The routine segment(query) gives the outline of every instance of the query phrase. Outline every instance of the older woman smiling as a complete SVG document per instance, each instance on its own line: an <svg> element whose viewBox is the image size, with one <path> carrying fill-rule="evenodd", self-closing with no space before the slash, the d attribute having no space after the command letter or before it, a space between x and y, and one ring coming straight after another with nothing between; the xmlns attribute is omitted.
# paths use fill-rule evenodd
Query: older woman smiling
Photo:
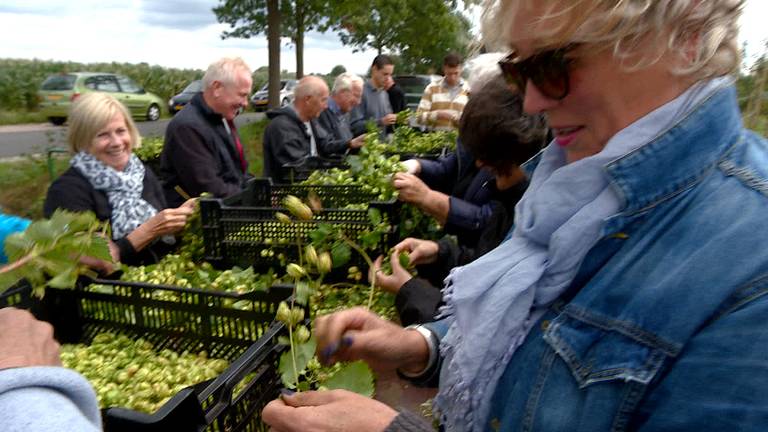
<svg viewBox="0 0 768 432"><path fill-rule="evenodd" d="M44 206L44 213L47 218L58 208L74 211L93 211L100 220L111 222L113 241L110 245L113 259L129 264L140 264L154 262L173 248L175 241L172 235L183 228L189 215L194 211L194 200L189 200L178 208L168 209L160 184L154 174L132 153L132 149L140 144L138 132L126 108L113 97L105 93L88 93L80 98L73 106L69 119L68 139L71 151L75 154L70 162L72 167L55 180L49 189Z"/></svg>
<svg viewBox="0 0 768 432"><path fill-rule="evenodd" d="M501 35L513 51L500 65L509 82L525 93L524 105L527 112L546 114L556 138L529 166L533 171L528 189L515 210L515 224L509 239L477 261L452 271L445 292L444 319L417 329L403 329L361 309L341 312L316 320L318 351L324 361L362 358L379 367L396 367L420 380L440 379L435 405L444 430L622 431L627 430L764 431L768 422L768 328L763 323L768 315L768 256L763 252L768 241L768 142L743 128L730 73L738 68L737 24L741 0L498 0L489 5L490 26L483 33ZM303 393L271 402L262 414L273 430L426 431L430 426L374 401L337 391Z"/></svg>

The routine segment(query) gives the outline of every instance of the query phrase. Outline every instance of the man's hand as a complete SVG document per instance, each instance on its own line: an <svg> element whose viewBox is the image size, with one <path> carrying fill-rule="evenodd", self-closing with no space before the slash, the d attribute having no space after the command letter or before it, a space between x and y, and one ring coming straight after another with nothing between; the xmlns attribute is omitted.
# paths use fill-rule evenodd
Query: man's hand
<svg viewBox="0 0 768 432"><path fill-rule="evenodd" d="M421 371L426 367L429 356L429 347L423 337L417 331L410 331L381 318L363 307L359 307L316 318L314 325L317 342L317 355L323 364L332 364L338 361L365 360L373 369L386 370L400 369L406 371Z"/></svg>
<svg viewBox="0 0 768 432"><path fill-rule="evenodd" d="M439 249L438 243L434 241L412 238L409 237L394 246L395 253L405 252L409 252L410 264L415 265L429 264L433 263L437 260Z"/></svg>
<svg viewBox="0 0 768 432"><path fill-rule="evenodd" d="M376 432L383 431L393 420L397 416L397 412L385 404L363 396L344 390L318 391L313 391L297 393L290 396L284 396L269 403L262 412L262 419L271 427L270 431L281 432L320 432L324 431L341 432Z"/></svg>
<svg viewBox="0 0 768 432"><path fill-rule="evenodd" d="M381 125L386 126L388 126L396 123L397 118L396 114L388 114L383 117L380 120Z"/></svg>
<svg viewBox="0 0 768 432"><path fill-rule="evenodd" d="M366 134L362 134L358 136L349 141L348 146L351 149L357 149L362 147L365 143Z"/></svg>
<svg viewBox="0 0 768 432"><path fill-rule="evenodd" d="M375 284L382 289L393 294L397 294L403 285L411 279L412 275L400 265L399 258L399 252L394 251L390 259L392 270L392 275L386 275L382 270L383 256L379 256L376 260L369 276L371 279L375 280Z"/></svg>
<svg viewBox="0 0 768 432"><path fill-rule="evenodd" d="M400 172L393 175L393 186L397 189L399 193L398 195L400 200L409 203L419 206L423 202L428 199L428 195L432 190L420 179L414 175Z"/></svg>
<svg viewBox="0 0 768 432"><path fill-rule="evenodd" d="M60 366L59 344L53 337L53 328L49 323L37 320L27 311L9 307L0 309L0 360L0 369L17 367L40 366Z"/></svg>
<svg viewBox="0 0 768 432"><path fill-rule="evenodd" d="M455 121L456 119L456 115L454 111L448 110L437 110L436 112L436 116L438 120L446 120Z"/></svg>

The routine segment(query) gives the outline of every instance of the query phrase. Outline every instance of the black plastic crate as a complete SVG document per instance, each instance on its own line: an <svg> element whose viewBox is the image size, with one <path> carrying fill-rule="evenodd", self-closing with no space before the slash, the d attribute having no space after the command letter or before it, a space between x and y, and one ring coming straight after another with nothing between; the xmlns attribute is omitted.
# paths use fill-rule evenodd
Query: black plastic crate
<svg viewBox="0 0 768 432"><path fill-rule="evenodd" d="M29 285L21 284L0 295L0 307L12 306L31 310L38 318L48 321L53 325L56 337L61 343L90 343L98 333L111 332L148 340L157 351L167 348L175 351L208 352L210 357L222 358L233 362L219 378L184 389L173 397L156 412L148 414L122 408L108 408L102 411L105 428L108 432L185 430L230 431L266 430L258 418L259 412L248 411L265 398L275 398L279 388L276 361L261 354L274 348L264 348L276 344L277 333L282 327L272 323L279 302L289 298L293 288L288 285L273 286L269 292L254 292L245 294L223 293L194 289L96 279L93 285L70 290L48 288L42 301L32 297ZM245 362L253 369L265 369L250 381L233 401L231 383L244 367ZM230 302L242 300L253 302L248 310L233 309ZM253 363L262 358L263 364Z"/></svg>
<svg viewBox="0 0 768 432"><path fill-rule="evenodd" d="M336 209L343 208L351 204L367 204L378 209L389 217L396 215L395 210L399 203L396 199L384 201L378 199L380 194L366 191L361 185L317 185L295 184L273 184L269 178L258 178L250 181L240 199L246 205L278 208L282 207L282 200L289 195L293 195L305 201L312 195L318 197L323 208Z"/></svg>
<svg viewBox="0 0 768 432"><path fill-rule="evenodd" d="M299 182L306 180L313 171L335 168L340 168L344 169L349 168L342 157L326 158L315 156L308 156L298 161L286 164L280 168L279 177L291 183Z"/></svg>
<svg viewBox="0 0 768 432"><path fill-rule="evenodd" d="M201 218L206 260L218 268L243 267L252 266L258 271L283 266L277 257L282 254L294 262L297 254L297 238L301 238L302 245L310 242L309 233L316 229L318 223L329 223L341 227L348 237L354 238L371 227L367 209L341 209L327 208L315 215L312 221L295 220L291 225L280 223L275 216L276 212L289 213L286 209L271 206L281 194L296 191L322 190L322 186L303 186L291 185L273 190L266 187L264 181L254 181L240 194L224 199L201 199L200 204ZM370 202L370 207L376 208L394 229L400 206L394 200L390 202ZM376 252L386 252L395 239L393 235L386 234ZM352 253L352 265L364 265L364 260L356 253ZM272 251L272 256L262 256L262 250ZM339 201L344 194L339 192L334 198ZM341 190L330 186L326 191ZM333 192L328 192L326 196L333 196ZM346 197L354 196L347 192Z"/></svg>

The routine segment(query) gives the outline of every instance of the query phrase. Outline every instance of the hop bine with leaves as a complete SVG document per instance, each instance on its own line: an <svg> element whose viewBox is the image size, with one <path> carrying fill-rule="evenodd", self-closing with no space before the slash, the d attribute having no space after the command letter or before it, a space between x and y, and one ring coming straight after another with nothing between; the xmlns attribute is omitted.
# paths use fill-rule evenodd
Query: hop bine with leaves
<svg viewBox="0 0 768 432"><path fill-rule="evenodd" d="M46 285L55 288L73 288L80 274L96 278L96 272L81 262L81 258L90 257L110 262L112 261L107 240L110 233L107 226L101 223L92 212L75 213L63 210L56 210L50 219L35 221L23 232L12 234L6 238L5 247L6 254L9 258L9 264L0 268L0 290L4 291L22 279L26 279L32 286L34 295L42 297Z"/></svg>
<svg viewBox="0 0 768 432"><path fill-rule="evenodd" d="M284 384L289 388L300 391L309 390L314 384L319 389L328 389L341 388L357 392L371 397L373 393L373 374L364 362L355 362L344 365L337 365L329 369L323 369L314 357L316 342L305 322L305 309L312 294L318 291L324 277L334 266L332 253L323 249L317 250L314 244L302 245L302 236L297 231L297 242L299 263L289 263L286 267L286 274L294 280L294 292L290 304L281 301L275 319L285 324L288 329L288 337L282 336L278 339L282 344L289 345L291 349L281 355L278 367ZM313 210L296 197L289 195L284 199L283 204L294 217L301 220L313 220ZM281 213L277 218L282 223L292 225L293 221L288 215ZM317 237L317 229L314 236L310 235L313 239ZM349 259L348 249L345 257Z"/></svg>

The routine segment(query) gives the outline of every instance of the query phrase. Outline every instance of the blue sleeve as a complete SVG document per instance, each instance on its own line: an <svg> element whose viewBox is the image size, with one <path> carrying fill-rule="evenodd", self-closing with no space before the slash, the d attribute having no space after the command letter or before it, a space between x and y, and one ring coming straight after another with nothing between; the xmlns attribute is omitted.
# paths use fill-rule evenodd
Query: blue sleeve
<svg viewBox="0 0 768 432"><path fill-rule="evenodd" d="M650 390L638 408L635 425L631 425L628 429L646 432L677 430L714 431L765 431L768 424L768 395L765 378L768 374L768 328L765 324L765 319L768 315L768 287L751 287L743 298L755 300L719 318L701 330L687 345L663 376L662 380Z"/></svg>
<svg viewBox="0 0 768 432"><path fill-rule="evenodd" d="M448 193L458 178L458 166L456 153L451 153L436 160L419 159L421 169L418 177L428 186L432 189Z"/></svg>
<svg viewBox="0 0 768 432"><path fill-rule="evenodd" d="M54 431L79 431L88 432L101 430L101 418L96 395L89 382L75 371L60 367L25 367L0 370L0 416L2 420L3 430L35 432Z"/></svg>
<svg viewBox="0 0 768 432"><path fill-rule="evenodd" d="M494 201L487 202L481 205L474 204L464 200L451 196L449 199L449 211L445 229L449 232L451 227L457 227L470 230L480 230L490 218L498 202Z"/></svg>
<svg viewBox="0 0 768 432"><path fill-rule="evenodd" d="M0 247L0 264L6 263L8 259L5 253L5 240L9 235L26 230L26 229L32 221L19 217L10 215L0 214Z"/></svg>

